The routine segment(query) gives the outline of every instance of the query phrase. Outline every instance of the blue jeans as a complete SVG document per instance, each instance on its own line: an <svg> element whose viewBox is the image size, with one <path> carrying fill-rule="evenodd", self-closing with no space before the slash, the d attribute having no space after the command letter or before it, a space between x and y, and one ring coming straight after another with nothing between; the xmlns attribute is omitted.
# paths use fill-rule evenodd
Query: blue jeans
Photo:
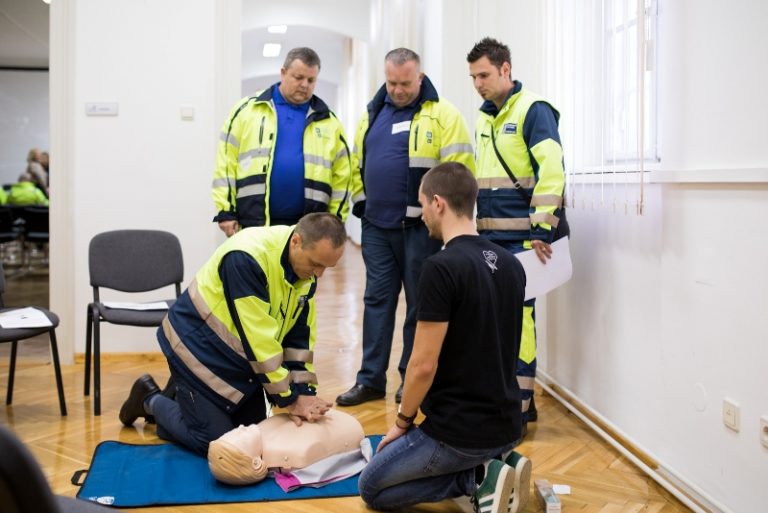
<svg viewBox="0 0 768 513"><path fill-rule="evenodd" d="M159 395L152 399L152 411L157 423L157 433L160 438L178 443L203 456L207 456L208 444L241 424L246 425L260 422L266 418L266 406L263 392L255 393L232 414L222 409L196 390L193 385L171 369L176 389L175 400Z"/></svg>
<svg viewBox="0 0 768 513"><path fill-rule="evenodd" d="M517 442L500 447L488 449L463 448L451 446L431 438L418 428L414 428L376 454L363 471L359 479L359 490L362 498L371 508L383 510L395 509L421 503L436 502L461 496L471 495L477 489L476 478L476 468L491 459L498 457L515 446Z"/></svg>
<svg viewBox="0 0 768 513"><path fill-rule="evenodd" d="M422 223L404 228L384 229L377 227L363 217L361 241L363 258L366 269L366 287L364 295L363 336L363 357L361 366L355 382L379 390L386 390L386 372L389 364L397 305L402 283L405 290L406 316L403 326L403 349L398 368L402 378L412 351L416 322L417 289L422 263L425 259L440 250L442 242L429 238L426 226Z"/></svg>

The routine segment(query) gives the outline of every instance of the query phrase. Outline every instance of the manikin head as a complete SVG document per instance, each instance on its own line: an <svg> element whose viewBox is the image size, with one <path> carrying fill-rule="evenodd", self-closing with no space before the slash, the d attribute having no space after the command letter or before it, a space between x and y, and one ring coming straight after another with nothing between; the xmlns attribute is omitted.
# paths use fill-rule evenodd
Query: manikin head
<svg viewBox="0 0 768 513"><path fill-rule="evenodd" d="M242 485L255 483L261 481L267 476L268 470L261 458L262 452L262 444L261 431L257 423L247 426L242 425L226 433L216 440L210 443L208 451L209 468L217 480L232 485Z"/></svg>

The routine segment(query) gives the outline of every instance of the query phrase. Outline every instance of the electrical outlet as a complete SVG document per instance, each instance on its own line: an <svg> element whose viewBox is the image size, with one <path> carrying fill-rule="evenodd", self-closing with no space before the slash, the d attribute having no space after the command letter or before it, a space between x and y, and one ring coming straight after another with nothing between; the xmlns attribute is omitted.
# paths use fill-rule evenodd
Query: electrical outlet
<svg viewBox="0 0 768 513"><path fill-rule="evenodd" d="M764 446L768 448L768 415L763 415L760 420L760 436L761 442Z"/></svg>
<svg viewBox="0 0 768 513"><path fill-rule="evenodd" d="M738 403L726 397L723 402L723 423L729 428L737 432L740 430L740 409Z"/></svg>

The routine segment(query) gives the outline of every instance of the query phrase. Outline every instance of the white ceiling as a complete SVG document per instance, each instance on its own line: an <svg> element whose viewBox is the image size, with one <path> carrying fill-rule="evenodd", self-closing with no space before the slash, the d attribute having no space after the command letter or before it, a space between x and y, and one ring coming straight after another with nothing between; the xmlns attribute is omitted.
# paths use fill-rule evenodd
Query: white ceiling
<svg viewBox="0 0 768 513"><path fill-rule="evenodd" d="M48 67L49 55L49 6L41 0L0 0L0 66L15 67Z"/></svg>
<svg viewBox="0 0 768 513"><path fill-rule="evenodd" d="M319 53L322 64L321 77L330 83L338 83L341 79L344 46L347 38L343 35L332 31L310 26L290 25L286 34L269 34L266 26L251 28L245 28L242 34L242 75L244 79L277 74L288 50L300 46L309 46ZM41 0L0 0L0 66L17 67L47 67L49 51L49 6ZM261 53L265 42L276 42L282 44L281 56L273 58L264 58ZM253 27L253 22L245 12L243 27Z"/></svg>
<svg viewBox="0 0 768 513"><path fill-rule="evenodd" d="M321 60L321 79L336 84L341 83L344 51L346 37L334 32L316 27L289 25L286 34L272 34L267 32L267 27L262 27L247 29L242 32L242 76L244 80L251 78L278 74L288 51L293 48L306 46L311 48L317 52ZM280 56L272 58L266 58L261 55L265 43L278 43L282 44Z"/></svg>

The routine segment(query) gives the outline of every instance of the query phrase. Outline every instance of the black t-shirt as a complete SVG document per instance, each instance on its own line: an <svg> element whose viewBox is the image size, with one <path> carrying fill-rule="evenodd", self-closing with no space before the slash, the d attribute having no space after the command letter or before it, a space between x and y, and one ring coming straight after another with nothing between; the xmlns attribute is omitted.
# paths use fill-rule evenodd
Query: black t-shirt
<svg viewBox="0 0 768 513"><path fill-rule="evenodd" d="M420 278L417 319L421 321L450 323L440 354L434 381L421 407L427 419L420 426L428 436L458 447L489 448L504 445L519 438L521 425L521 402L516 370L521 333L525 282L525 273L517 258L501 247L478 236L465 235L452 239L443 250L424 261Z"/></svg>

